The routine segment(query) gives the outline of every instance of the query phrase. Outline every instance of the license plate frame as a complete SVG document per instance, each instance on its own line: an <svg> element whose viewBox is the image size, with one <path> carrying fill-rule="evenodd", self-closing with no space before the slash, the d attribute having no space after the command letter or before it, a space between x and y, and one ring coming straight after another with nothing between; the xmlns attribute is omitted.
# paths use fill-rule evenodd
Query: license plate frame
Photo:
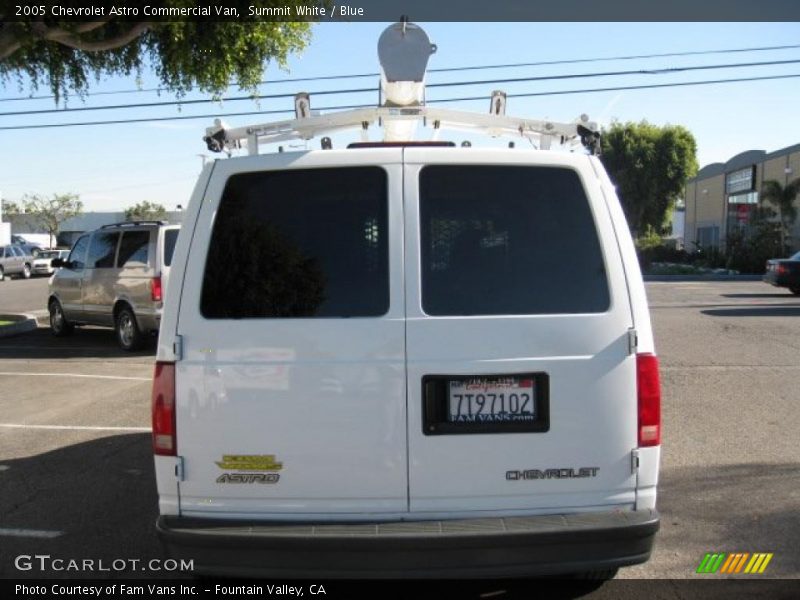
<svg viewBox="0 0 800 600"><path fill-rule="evenodd" d="M422 427L424 435L514 433L539 433L549 431L550 426L549 403L549 378L547 373L521 373L467 374L427 375L422 378ZM455 421L451 419L451 382L459 382L456 388L464 387L468 384L474 387L482 383L490 385L494 382L524 381L531 380L533 393L533 419L492 419Z"/></svg>

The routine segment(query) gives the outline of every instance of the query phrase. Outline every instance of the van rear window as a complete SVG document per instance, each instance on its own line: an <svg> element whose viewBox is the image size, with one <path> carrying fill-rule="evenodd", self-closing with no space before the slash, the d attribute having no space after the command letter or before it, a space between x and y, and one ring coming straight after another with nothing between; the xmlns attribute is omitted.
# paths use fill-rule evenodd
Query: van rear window
<svg viewBox="0 0 800 600"><path fill-rule="evenodd" d="M164 232L164 257L163 262L165 266L171 266L174 251L177 240L179 229L169 229Z"/></svg>
<svg viewBox="0 0 800 600"><path fill-rule="evenodd" d="M148 249L150 238L150 230L139 230L137 231L127 231L123 232L122 240L120 246L118 260L119 267L132 266L136 263L147 266L148 260Z"/></svg>
<svg viewBox="0 0 800 600"><path fill-rule="evenodd" d="M431 166L423 168L420 175L422 294L423 309L429 316L592 313L607 311L610 303L606 272L601 248L587 197L577 173L564 167L470 166Z"/></svg>
<svg viewBox="0 0 800 600"><path fill-rule="evenodd" d="M232 176L227 182L214 223L205 269L201 301L201 314L208 319L332 317L366 317L386 314L389 306L387 206L387 180L385 170L375 167L338 168L332 169L313 169L249 173Z"/></svg>

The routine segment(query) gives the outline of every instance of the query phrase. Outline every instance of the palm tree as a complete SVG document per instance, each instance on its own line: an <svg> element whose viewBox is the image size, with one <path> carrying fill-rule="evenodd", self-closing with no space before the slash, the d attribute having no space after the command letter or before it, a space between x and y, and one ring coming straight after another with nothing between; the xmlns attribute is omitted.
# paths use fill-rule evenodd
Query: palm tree
<svg viewBox="0 0 800 600"><path fill-rule="evenodd" d="M796 220L798 215L798 209L794 202L800 192L800 178L797 178L783 186L777 180L768 180L763 183L761 194L762 199L775 206L778 210L781 227L781 246L784 252L788 251L786 240L789 235L790 228Z"/></svg>

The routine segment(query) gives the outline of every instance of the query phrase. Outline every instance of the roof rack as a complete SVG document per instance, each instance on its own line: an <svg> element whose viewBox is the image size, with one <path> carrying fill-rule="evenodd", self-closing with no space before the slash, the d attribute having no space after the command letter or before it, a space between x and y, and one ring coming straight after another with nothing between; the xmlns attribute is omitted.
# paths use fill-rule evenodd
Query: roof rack
<svg viewBox="0 0 800 600"><path fill-rule="evenodd" d="M519 137L538 142L541 149L549 149L554 139L562 144L574 144L578 142L592 154L599 154L600 144L600 135L598 126L584 115L570 123L531 119L494 114L483 114L424 106L411 107L382 107L358 109L322 115L317 115L235 128L229 128L217 118L213 127L207 128L203 139L211 152L230 152L236 149L246 148L250 155L259 154L259 144L298 140L309 140L318 136L346 130L362 130L362 142L370 142L366 135L370 126L377 124L385 127L388 123L420 121L434 129L434 139L442 129L454 129L486 134L495 137ZM387 139L388 143L398 139Z"/></svg>
<svg viewBox="0 0 800 600"><path fill-rule="evenodd" d="M164 225L168 222L161 220L141 220L139 221L129 221L107 224L100 227L100 229L103 229L115 227L133 227L143 225Z"/></svg>
<svg viewBox="0 0 800 600"><path fill-rule="evenodd" d="M251 156L259 153L259 144L298 140L309 140L315 137L345 130L361 130L361 144L369 144L368 131L372 125L383 126L385 143L392 144L411 140L418 121L433 129L432 141L436 141L442 128L470 131L495 137L505 136L528 139L542 149L549 149L554 140L563 145L581 144L589 153L597 155L600 149L599 127L584 114L569 123L506 116L507 94L501 91L491 92L489 115L427 106L424 101L424 82L428 59L437 49L421 28L403 17L400 22L390 26L379 36L378 51L381 67L381 80L379 106L322 114L311 110L311 99L308 93L302 92L295 95L295 118L231 129L218 118L203 138L210 151L230 153L244 147ZM323 137L322 149L330 149L332 145L329 138Z"/></svg>

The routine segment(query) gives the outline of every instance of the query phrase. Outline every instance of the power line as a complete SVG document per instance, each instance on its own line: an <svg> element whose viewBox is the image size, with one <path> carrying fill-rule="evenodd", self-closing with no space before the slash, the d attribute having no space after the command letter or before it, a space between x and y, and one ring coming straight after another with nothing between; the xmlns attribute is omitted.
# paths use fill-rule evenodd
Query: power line
<svg viewBox="0 0 800 600"><path fill-rule="evenodd" d="M792 60L766 61L757 62L676 67L649 69L556 75L448 82L428 84L426 88L438 88L475 85L516 83L539 81L592 78L637 75L666 75L684 72L738 68L744 68L795 64L800 63L800 59ZM83 107L59 109L49 109L18 111L0 113L0 117L60 113L157 107L179 105L190 105L214 102L232 102L246 100L293 98L294 93L232 97L219 99L203 99L130 104L109 105L94 107ZM309 93L313 96L371 92L376 91L375 88L355 88L342 90L324 90Z"/></svg>
<svg viewBox="0 0 800 600"><path fill-rule="evenodd" d="M693 51L591 58L567 59L548 61L527 62L429 69L428 73L438 73L511 68L604 62L671 57L741 53L795 49L800 48L800 44L788 45ZM372 77L380 77L380 72L356 74L344 74L295 78L287 78L273 81L267 80L259 81L256 85L274 84L337 80ZM141 93L164 92L169 91L164 88L125 89L124 90L89 92L85 96L117 95ZM39 96L25 96L9 98L0 98L0 102L21 101L48 99L54 99L55 95L41 95ZM231 83L229 87L244 88Z"/></svg>
<svg viewBox="0 0 800 600"><path fill-rule="evenodd" d="M506 95L512 98L604 92L693 86L758 81L787 79L800 77L800 73L794 74L685 82L677 82L661 84L653 84L570 90L510 94ZM127 124L184 120L217 118L224 117L282 114L294 113L294 109L279 109L281 110L237 112L223 115L216 114L128 119L86 122L6 126L0 126L0 130L20 130L105 125ZM427 104L454 102L477 101L487 101L487 96L468 97L427 100ZM356 104L358 105L348 105L319 107L320 111L366 108L375 105Z"/></svg>

